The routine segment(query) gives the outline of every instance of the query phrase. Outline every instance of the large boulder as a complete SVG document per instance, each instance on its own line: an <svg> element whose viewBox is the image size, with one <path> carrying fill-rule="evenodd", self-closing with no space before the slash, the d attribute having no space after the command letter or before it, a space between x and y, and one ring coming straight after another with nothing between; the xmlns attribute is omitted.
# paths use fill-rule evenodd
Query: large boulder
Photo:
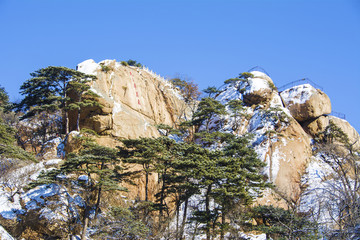
<svg viewBox="0 0 360 240"><path fill-rule="evenodd" d="M296 86L283 91L280 95L286 108L288 108L291 114L296 120L301 122L316 118L322 115L331 114L331 103L329 97L319 89L316 89L309 84L304 84L302 85Z"/></svg>
<svg viewBox="0 0 360 240"><path fill-rule="evenodd" d="M321 134L325 131L329 124L329 117L327 116L321 116L313 120L309 120L303 123L303 126L304 130L312 136L315 137L319 137L319 134Z"/></svg>
<svg viewBox="0 0 360 240"><path fill-rule="evenodd" d="M275 87L271 78L264 73L257 71L252 71L251 73L254 77L248 79L246 84L244 93L243 94L243 100L246 104L251 106L252 105L265 104L269 102L272 98Z"/></svg>
<svg viewBox="0 0 360 240"><path fill-rule="evenodd" d="M102 105L99 107L90 107L81 111L80 126L92 129L98 133L104 135L110 135L114 137L127 138L150 137L158 136L159 134L155 126L161 123L173 126L186 112L186 105L178 93L169 82L145 68L141 68L129 66L125 66L114 60L105 60L96 64L94 60L90 59L80 63L77 67L78 71L97 76L97 80L91 84L91 90L100 96L97 100ZM76 117L72 117L71 126L76 125Z"/></svg>
<svg viewBox="0 0 360 240"><path fill-rule="evenodd" d="M348 139L350 144L352 144L353 149L360 151L360 136L358 132L351 126L349 122L343 119L333 116L328 116L330 122L334 124L337 127L346 135Z"/></svg>

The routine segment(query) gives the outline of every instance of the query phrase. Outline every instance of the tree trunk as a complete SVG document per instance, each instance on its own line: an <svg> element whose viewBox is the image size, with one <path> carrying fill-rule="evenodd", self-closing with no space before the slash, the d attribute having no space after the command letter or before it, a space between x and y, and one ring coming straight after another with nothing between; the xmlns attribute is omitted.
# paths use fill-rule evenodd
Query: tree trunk
<svg viewBox="0 0 360 240"><path fill-rule="evenodd" d="M179 204L180 200L178 199L177 198L176 205L176 232L175 236L176 240L180 239L179 238L179 216L180 206L180 202Z"/></svg>
<svg viewBox="0 0 360 240"><path fill-rule="evenodd" d="M181 227L180 234L180 238L178 239L183 239L183 236L185 227L187 214L188 202L188 198L187 198L184 203L184 210L182 222Z"/></svg>
<svg viewBox="0 0 360 240"><path fill-rule="evenodd" d="M80 126L79 128L80 120L80 116L81 112L80 105L78 109L77 119L76 128L79 133L80 131ZM81 93L79 96L79 105L82 100L81 95Z"/></svg>
<svg viewBox="0 0 360 240"><path fill-rule="evenodd" d="M145 177L145 201L148 201L148 186L149 178L149 174L148 170L146 170Z"/></svg>
<svg viewBox="0 0 360 240"><path fill-rule="evenodd" d="M161 178L162 178L162 186L160 194L160 202L159 219L159 227L160 227L163 216L163 207L165 206L164 202L165 194L166 183L165 180L166 172L166 168L165 168Z"/></svg>
<svg viewBox="0 0 360 240"><path fill-rule="evenodd" d="M206 239L209 240L210 240L210 220L208 219L210 215L210 205L209 207L210 201L210 196L212 185L209 185L206 193L205 202L206 218L207 218L206 221L207 221L206 224Z"/></svg>
<svg viewBox="0 0 360 240"><path fill-rule="evenodd" d="M95 217L94 217L96 220L99 210L99 209L101 197L102 188L100 184L98 191L98 194L96 203L95 208ZM103 160L101 164L100 170L103 170L105 165L105 163ZM100 175L100 179L101 177L103 175Z"/></svg>
<svg viewBox="0 0 360 240"><path fill-rule="evenodd" d="M77 119L76 128L79 133L80 131L80 126L79 128L80 120L80 109L78 109Z"/></svg>
<svg viewBox="0 0 360 240"><path fill-rule="evenodd" d="M67 99L66 88L65 83L64 85L65 92L64 99L64 110L65 126L65 134L68 135L69 131L69 123L68 110L65 108L67 108L66 97Z"/></svg>
<svg viewBox="0 0 360 240"><path fill-rule="evenodd" d="M86 234L88 226L89 220L89 207L87 206L85 210L84 222L82 231L81 240L86 240L87 238L86 239Z"/></svg>
<svg viewBox="0 0 360 240"><path fill-rule="evenodd" d="M95 207L95 214L94 219L96 219L99 212L99 208L100 204L101 194L102 189L103 188L99 187L98 192L97 201Z"/></svg>
<svg viewBox="0 0 360 240"><path fill-rule="evenodd" d="M224 240L224 230L226 218L225 218L226 216L224 211L224 207L222 210L221 221L221 229L220 236L220 240Z"/></svg>
<svg viewBox="0 0 360 240"><path fill-rule="evenodd" d="M65 129L66 127L65 134L68 135L69 133L69 120L68 113L65 109L65 114L66 124Z"/></svg>

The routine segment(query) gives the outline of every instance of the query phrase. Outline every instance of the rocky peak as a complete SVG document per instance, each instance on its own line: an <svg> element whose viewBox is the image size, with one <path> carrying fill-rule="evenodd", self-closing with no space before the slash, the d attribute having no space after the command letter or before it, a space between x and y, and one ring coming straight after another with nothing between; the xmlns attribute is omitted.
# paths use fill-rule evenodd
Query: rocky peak
<svg viewBox="0 0 360 240"><path fill-rule="evenodd" d="M124 65L114 60L105 60L98 63L91 59L89 59L77 65L77 70L89 74L95 75L98 79L91 84L91 90L100 96L98 100L102 106L100 109L92 108L84 109L80 122L80 126L90 128L103 135L110 135L116 137L132 138L143 137L158 136L158 132L155 127L156 124L164 123L172 126L182 117L186 114L186 105L179 94L168 81L156 74L146 68L142 68Z"/></svg>
<svg viewBox="0 0 360 240"><path fill-rule="evenodd" d="M301 122L308 120L317 118L323 115L331 114L331 103L329 97L325 93L320 90L315 88L309 84L305 84L297 86L284 90L280 95L287 109L288 108L292 115L295 119Z"/></svg>

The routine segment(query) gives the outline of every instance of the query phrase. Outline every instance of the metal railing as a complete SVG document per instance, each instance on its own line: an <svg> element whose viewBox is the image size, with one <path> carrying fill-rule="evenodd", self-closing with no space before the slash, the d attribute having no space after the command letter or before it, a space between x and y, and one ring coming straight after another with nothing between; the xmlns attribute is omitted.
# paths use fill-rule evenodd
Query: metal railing
<svg viewBox="0 0 360 240"><path fill-rule="evenodd" d="M303 79L296 80L284 85L280 87L278 87L278 91L281 92L289 88L293 87L297 85L299 85L299 83L304 84L308 83L309 84L316 88L321 90L322 91L323 91L323 87L315 83L311 80L308 78L301 78Z"/></svg>
<svg viewBox="0 0 360 240"><path fill-rule="evenodd" d="M247 71L247 72L256 71L262 72L266 74L266 75L270 77L270 76L263 68L259 66L256 66L252 68Z"/></svg>
<svg viewBox="0 0 360 240"><path fill-rule="evenodd" d="M345 120L346 119L346 115L344 113L332 111L329 115L337 117Z"/></svg>

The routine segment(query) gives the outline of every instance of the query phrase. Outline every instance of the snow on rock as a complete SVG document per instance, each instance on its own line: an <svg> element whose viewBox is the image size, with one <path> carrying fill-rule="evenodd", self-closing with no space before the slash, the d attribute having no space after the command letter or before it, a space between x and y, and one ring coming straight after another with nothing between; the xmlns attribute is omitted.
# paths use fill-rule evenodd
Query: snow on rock
<svg viewBox="0 0 360 240"><path fill-rule="evenodd" d="M332 190L330 186L334 186L342 183L337 183L332 179L327 180L325 176L329 176L332 172L331 166L327 164L317 155L312 160L309 164L306 170L306 174L302 178L302 184L306 184L307 188L304 195L302 196L300 204L300 210L304 212L313 212L314 216L318 216L317 221L321 224L327 225L331 224L336 217L337 212L338 208L332 209L336 211L327 211L330 210L327 206L335 207L338 204L335 202L331 202L330 199L332 199L329 195L335 194Z"/></svg>
<svg viewBox="0 0 360 240"><path fill-rule="evenodd" d="M120 103L115 101L114 104L112 112L113 116L114 117L116 116L114 115L122 111L122 108Z"/></svg>
<svg viewBox="0 0 360 240"><path fill-rule="evenodd" d="M19 194L15 194L11 200L11 197L12 193L0 188L0 214L3 218L8 219L15 219L17 215L22 208L20 204L20 198Z"/></svg>
<svg viewBox="0 0 360 240"><path fill-rule="evenodd" d="M42 156L42 158L46 159L50 159L58 157L61 157L62 152L64 147L63 142L63 140L59 137L58 137L51 140L47 141L44 145L43 149L44 153Z"/></svg>
<svg viewBox="0 0 360 240"><path fill-rule="evenodd" d="M54 184L49 184L51 185L42 185L30 190L23 195L23 199L26 204L26 208L29 209L37 209L44 205L45 203L45 198L53 196L58 194L60 189L58 185Z"/></svg>
<svg viewBox="0 0 360 240"><path fill-rule="evenodd" d="M321 91L316 89L309 84L303 84L287 89L280 93L280 95L286 108L288 108L295 119L299 121L304 121L308 120L327 114L331 114L331 105L330 100L326 94Z"/></svg>
<svg viewBox="0 0 360 240"><path fill-rule="evenodd" d="M317 92L316 89L309 84L305 84L297 86L287 89L280 93L281 97L287 107L290 104L302 104L309 100L311 96Z"/></svg>
<svg viewBox="0 0 360 240"><path fill-rule="evenodd" d="M78 181L82 181L87 182L89 178L88 177L87 175L81 175L78 177Z"/></svg>
<svg viewBox="0 0 360 240"><path fill-rule="evenodd" d="M251 105L255 105L264 103L268 103L272 98L275 89L273 87L274 85L270 77L269 77L265 74L260 72L254 71L255 72L250 72L255 76L251 78L250 78L242 84L242 88L246 89L245 90L243 94L243 99L246 104Z"/></svg>
<svg viewBox="0 0 360 240"><path fill-rule="evenodd" d="M77 65L77 70L83 73L91 75L96 75L96 72L101 69L100 65L96 63L93 59L89 59L85 61L84 61Z"/></svg>
<svg viewBox="0 0 360 240"><path fill-rule="evenodd" d="M244 93L245 95L248 94L253 93L260 90L265 89L270 89L269 82L271 80L270 78L266 79L267 75L261 72L255 71L254 71L250 73L254 75L254 77L253 78L249 78L248 81L248 87L247 85L246 90Z"/></svg>
<svg viewBox="0 0 360 240"><path fill-rule="evenodd" d="M216 98L220 103L224 105L228 103L230 100L234 100L241 99L241 95L238 89L238 85L230 85L226 87Z"/></svg>
<svg viewBox="0 0 360 240"><path fill-rule="evenodd" d="M13 238L0 224L0 239L3 240L15 240L15 238Z"/></svg>
<svg viewBox="0 0 360 240"><path fill-rule="evenodd" d="M46 161L43 163L45 167L46 166L50 166L57 165L63 160L58 158L56 159L51 159L47 161Z"/></svg>
<svg viewBox="0 0 360 240"><path fill-rule="evenodd" d="M280 96L277 94L273 96L270 102L270 108L282 108L284 107ZM288 113L290 116L290 112L286 109L285 109Z"/></svg>

